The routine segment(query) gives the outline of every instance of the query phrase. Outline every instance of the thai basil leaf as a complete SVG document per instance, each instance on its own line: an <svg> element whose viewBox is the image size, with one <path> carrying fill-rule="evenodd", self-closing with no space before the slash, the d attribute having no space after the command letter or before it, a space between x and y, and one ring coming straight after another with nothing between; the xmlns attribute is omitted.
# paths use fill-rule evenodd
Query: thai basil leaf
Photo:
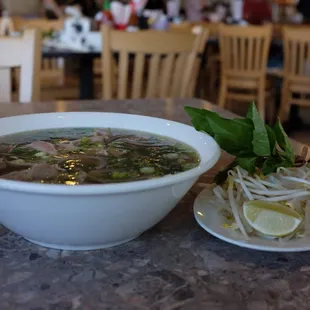
<svg viewBox="0 0 310 310"><path fill-rule="evenodd" d="M185 109L192 118L192 122L196 130L203 131L211 135L215 139L222 149L231 154L237 156L249 155L249 156L253 155L252 138L253 140L253 124L251 120L247 119L226 119L221 117L216 113L206 110L202 110L190 107L186 107Z"/></svg>
<svg viewBox="0 0 310 310"><path fill-rule="evenodd" d="M252 102L249 108L247 115L247 119L253 120L252 121L254 126L253 135L253 141L252 139L253 149L254 153L258 156L270 156L271 154L269 136L264 122L260 116L256 107L254 103Z"/></svg>
<svg viewBox="0 0 310 310"><path fill-rule="evenodd" d="M266 125L265 125L268 135L268 137L270 145L270 150L272 155L275 155L277 151L276 148L277 143L276 141L276 137L274 132L270 126Z"/></svg>
<svg viewBox="0 0 310 310"><path fill-rule="evenodd" d="M285 156L288 161L292 164L295 162L295 156L293 148L289 138L285 132L281 124L279 118L273 129L278 144L285 153Z"/></svg>
<svg viewBox="0 0 310 310"><path fill-rule="evenodd" d="M238 157L237 160L237 164L241 167L246 170L250 173L254 173L256 168L256 164L258 157L256 156L254 157Z"/></svg>
<svg viewBox="0 0 310 310"><path fill-rule="evenodd" d="M273 156L266 159L261 169L261 170L264 175L267 175L271 173L276 172L278 168L283 167L290 167L292 166L290 162L285 158L283 158L280 156Z"/></svg>

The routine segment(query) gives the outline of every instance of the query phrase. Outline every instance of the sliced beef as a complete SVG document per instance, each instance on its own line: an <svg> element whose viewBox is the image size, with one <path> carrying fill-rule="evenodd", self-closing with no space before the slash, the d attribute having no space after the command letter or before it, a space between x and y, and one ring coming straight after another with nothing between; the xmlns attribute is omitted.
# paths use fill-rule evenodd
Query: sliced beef
<svg viewBox="0 0 310 310"><path fill-rule="evenodd" d="M52 155L56 155L57 153L57 151L53 144L49 143L50 142L40 141L35 141L30 144L26 145L25 147L34 149L38 151L46 153Z"/></svg>
<svg viewBox="0 0 310 310"><path fill-rule="evenodd" d="M7 165L3 158L0 158L0 171L2 171L6 169L7 167Z"/></svg>
<svg viewBox="0 0 310 310"><path fill-rule="evenodd" d="M44 164L38 164L34 166L31 170L32 179L35 181L44 180L54 180L58 178L59 172L54 166L48 164L42 163Z"/></svg>
<svg viewBox="0 0 310 310"><path fill-rule="evenodd" d="M32 180L32 174L31 169L27 169L25 170L15 171L1 176L1 178L11 180L22 181L26 181L31 182Z"/></svg>

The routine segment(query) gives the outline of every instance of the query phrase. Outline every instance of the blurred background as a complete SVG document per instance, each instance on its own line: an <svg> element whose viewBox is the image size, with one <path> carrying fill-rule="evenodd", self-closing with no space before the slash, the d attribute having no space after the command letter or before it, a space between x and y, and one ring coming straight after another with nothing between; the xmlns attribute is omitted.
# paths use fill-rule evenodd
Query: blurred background
<svg viewBox="0 0 310 310"><path fill-rule="evenodd" d="M203 51L199 57L199 67L194 79L192 96L202 98L240 114L244 114L251 99L260 103L262 116L272 123L278 115L285 121L286 130L295 138L303 142L308 142L310 115L308 107L310 100L309 96L310 45L309 25L310 17L310 0L111 0L0 0L0 35L5 36L19 36L25 29L34 28L40 29L42 36L41 100L49 100L100 99L105 98L103 82L104 70L102 52L102 35L99 27L106 25L120 31L135 32L142 30L153 30L167 32L190 32L194 33L198 26L208 30L208 36ZM13 73L13 100L17 93L19 81L17 68ZM254 57L258 58L256 68L241 68L246 58L253 61ZM234 64L229 64L223 52L226 48L231 49L231 54ZM134 59L130 57L128 75L132 73ZM230 46L224 39L224 32L232 40ZM261 40L261 45L252 45L251 40ZM231 27L231 31L221 29L221 25ZM114 59L117 71L118 59L115 55ZM288 63L293 59L296 64ZM255 56L255 50L260 53ZM237 30L241 27L245 31ZM237 43L233 45L234 38ZM294 50L291 44L295 44Z"/></svg>

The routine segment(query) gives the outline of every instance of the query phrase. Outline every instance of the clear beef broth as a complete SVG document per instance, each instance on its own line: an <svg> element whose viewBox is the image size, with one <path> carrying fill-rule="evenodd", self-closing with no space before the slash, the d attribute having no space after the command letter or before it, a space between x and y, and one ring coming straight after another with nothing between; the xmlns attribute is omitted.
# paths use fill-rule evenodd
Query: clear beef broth
<svg viewBox="0 0 310 310"><path fill-rule="evenodd" d="M166 175L179 173L193 168L199 165L200 159L198 153L188 145L172 139L144 132L132 131L118 129L90 128L69 128L59 129L32 131L0 137L0 178L13 180L42 183L74 185L85 184L103 184L135 181L161 177Z"/></svg>

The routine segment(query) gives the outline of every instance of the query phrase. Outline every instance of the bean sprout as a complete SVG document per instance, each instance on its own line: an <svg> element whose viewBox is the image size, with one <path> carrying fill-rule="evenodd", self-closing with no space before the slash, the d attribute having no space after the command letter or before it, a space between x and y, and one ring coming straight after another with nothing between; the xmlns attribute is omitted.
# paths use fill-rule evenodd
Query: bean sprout
<svg viewBox="0 0 310 310"><path fill-rule="evenodd" d="M274 202L279 203L286 207L294 210L299 213L304 220L297 230L294 233L279 239L282 243L294 238L310 235L310 168L305 165L297 168L279 168L276 173L271 174L265 177L257 174L249 175L247 171L238 166L229 171L227 181L221 186L215 186L213 189L213 198L207 202L219 208L219 209L226 218L227 222L224 226L237 228L247 240L250 236L255 235L261 237L268 238L271 236L262 236L262 234L254 231L249 225L243 215L243 205L246 201L253 200L260 200L268 202Z"/></svg>

